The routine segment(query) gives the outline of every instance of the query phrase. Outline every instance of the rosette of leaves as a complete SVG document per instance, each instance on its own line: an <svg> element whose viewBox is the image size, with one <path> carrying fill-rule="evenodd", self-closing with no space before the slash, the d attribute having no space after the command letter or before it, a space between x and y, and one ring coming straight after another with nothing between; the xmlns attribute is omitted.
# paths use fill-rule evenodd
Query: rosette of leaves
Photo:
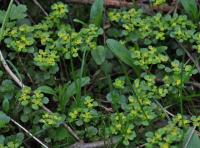
<svg viewBox="0 0 200 148"><path fill-rule="evenodd" d="M47 104L48 102L48 98L43 95L40 90L36 90L32 92L31 88L29 87L26 87L22 88L22 89L20 93L17 97L18 101L20 102L22 106L27 107L25 106L30 106L32 109L37 110L44 104Z"/></svg>
<svg viewBox="0 0 200 148"><path fill-rule="evenodd" d="M197 72L196 67L195 69L192 65L181 63L180 61L176 60L175 60L171 62L171 67L170 67L163 65L158 65L159 69L162 69L166 71L166 75L165 73L163 77L164 86L172 93L177 93L180 86L184 86L185 83L188 82L192 75L195 75Z"/></svg>
<svg viewBox="0 0 200 148"><path fill-rule="evenodd" d="M46 113L42 115L42 119L40 119L40 122L43 123L43 127L45 128L50 127L59 127L62 123L63 125L64 119L65 121L65 116L63 116L57 113Z"/></svg>
<svg viewBox="0 0 200 148"><path fill-rule="evenodd" d="M33 46L35 43L34 35L33 34L34 28L31 26L27 25L23 25L18 27L13 27L13 29L12 29L8 32L7 33L5 37L6 37L4 41L6 43L7 47L12 49L17 52L27 52L32 53L34 52L34 48Z"/></svg>
<svg viewBox="0 0 200 148"><path fill-rule="evenodd" d="M98 103L93 99L89 96L86 96L77 107L73 107L72 111L69 112L69 116L68 120L70 123L74 123L78 126L80 126L91 123L92 121L94 125L95 124L100 115L99 114L95 108L98 106Z"/></svg>
<svg viewBox="0 0 200 148"><path fill-rule="evenodd" d="M111 135L118 135L122 141L124 145L128 145L130 140L131 142L136 136L136 134L134 130L134 126L130 119L125 114L121 113L116 113L111 116L111 124L107 130L108 130Z"/></svg>
<svg viewBox="0 0 200 148"><path fill-rule="evenodd" d="M160 47L156 47L148 46L148 48L143 48L139 49L136 47L134 47L130 49L131 53L131 58L132 56L135 65L138 65L144 69L148 69L149 67L149 65L153 65L165 62L169 61L168 60L168 56L165 54L165 50L168 48L164 46Z"/></svg>
<svg viewBox="0 0 200 148"><path fill-rule="evenodd" d="M165 148L172 147L177 148L181 146L181 141L182 141L187 128L189 127L190 121L186 119L186 118L179 114L177 114L177 115L173 117L172 121L169 121L167 125L158 129L154 132L147 132L146 135L147 139L146 137L147 143L144 145L148 148L157 147L161 147Z"/></svg>
<svg viewBox="0 0 200 148"><path fill-rule="evenodd" d="M43 50L39 50L39 52L37 53L35 53L34 61L36 65L40 67L40 68L45 70L46 69L53 67L56 67L57 66L56 62L59 60L59 56L58 56L56 51Z"/></svg>

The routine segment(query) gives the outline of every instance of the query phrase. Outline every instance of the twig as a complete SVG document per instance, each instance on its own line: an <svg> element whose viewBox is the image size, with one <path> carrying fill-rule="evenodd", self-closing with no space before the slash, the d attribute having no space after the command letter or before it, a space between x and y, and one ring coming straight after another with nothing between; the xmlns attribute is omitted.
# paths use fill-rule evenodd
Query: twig
<svg viewBox="0 0 200 148"><path fill-rule="evenodd" d="M195 65L200 75L200 67L198 63L197 63L193 57L183 45L178 42L179 45L184 51L191 60Z"/></svg>
<svg viewBox="0 0 200 148"><path fill-rule="evenodd" d="M48 146L47 146L41 141L31 133L25 128L13 119L11 117L10 119L11 121L25 132L35 140L43 146L43 147L48 148Z"/></svg>
<svg viewBox="0 0 200 148"><path fill-rule="evenodd" d="M1 49L0 52L0 60L2 64L6 71L18 85L22 88L24 87L24 86L23 82L18 79L17 77L11 70L7 64L2 54Z"/></svg>
<svg viewBox="0 0 200 148"><path fill-rule="evenodd" d="M195 131L196 127L197 126L194 126L191 132L190 133L190 134L186 142L187 143L185 143L183 148L187 148L188 145Z"/></svg>
<svg viewBox="0 0 200 148"><path fill-rule="evenodd" d="M65 123L63 125L71 134L75 139L82 143L83 143L83 142L72 129L70 126ZM45 111L49 113L54 113L45 106L42 106L42 107Z"/></svg>
<svg viewBox="0 0 200 148"><path fill-rule="evenodd" d="M111 7L129 7L133 5L133 3L131 2L127 2L123 1L121 2L117 0L105 0L104 2L104 6ZM93 0L64 0L68 3L72 3L85 4L91 4L95 1Z"/></svg>
<svg viewBox="0 0 200 148"><path fill-rule="evenodd" d="M33 1L42 11L47 17L48 15L48 14L45 10L37 0L33 0Z"/></svg>
<svg viewBox="0 0 200 148"><path fill-rule="evenodd" d="M1 49L0 51L0 58L2 63L4 67L7 72L12 78L21 88L25 87L25 86L22 81L20 81L17 77L12 71L7 64L2 54ZM72 127L68 126L65 122L64 126L74 137L75 139L81 142L83 141L77 136L77 134L70 128ZM42 106L43 109L47 112L52 113L52 111L47 108L48 107Z"/></svg>
<svg viewBox="0 0 200 148"><path fill-rule="evenodd" d="M114 137L108 140L104 140L95 142L87 143L79 143L79 142L74 144L68 147L71 148L97 148L104 147L108 144L115 144L119 142L119 139Z"/></svg>
<svg viewBox="0 0 200 148"><path fill-rule="evenodd" d="M17 77L11 70L7 64L2 54L1 50L0 49L0 58L2 63L4 67L7 72L12 78L21 88L25 87L25 86L22 81L20 81ZM72 128L65 123L64 124L64 127L73 135L75 139L81 142L83 141L77 136L77 134L71 129ZM42 106L42 107L46 112L51 113L53 112L46 107L44 106Z"/></svg>
<svg viewBox="0 0 200 148"><path fill-rule="evenodd" d="M196 82L187 82L187 84L190 84L198 88L200 88L200 83Z"/></svg>

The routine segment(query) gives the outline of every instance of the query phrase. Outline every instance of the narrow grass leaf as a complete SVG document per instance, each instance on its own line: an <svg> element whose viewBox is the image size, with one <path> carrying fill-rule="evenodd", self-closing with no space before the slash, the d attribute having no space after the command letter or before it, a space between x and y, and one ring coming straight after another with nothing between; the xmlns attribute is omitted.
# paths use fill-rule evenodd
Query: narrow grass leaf
<svg viewBox="0 0 200 148"><path fill-rule="evenodd" d="M185 11L192 19L197 20L199 16L198 15L198 9L197 5L198 7L196 0L180 0L180 2L182 5Z"/></svg>

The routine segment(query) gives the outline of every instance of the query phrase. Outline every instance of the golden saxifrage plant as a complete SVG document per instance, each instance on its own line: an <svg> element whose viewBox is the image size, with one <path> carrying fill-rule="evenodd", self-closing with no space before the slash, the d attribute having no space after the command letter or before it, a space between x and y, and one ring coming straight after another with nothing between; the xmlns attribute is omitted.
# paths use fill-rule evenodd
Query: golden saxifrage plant
<svg viewBox="0 0 200 148"><path fill-rule="evenodd" d="M15 119L50 147L69 147L79 139L83 141L82 145L92 142L96 143L103 141L103 147L109 146L120 147L135 147L140 146L150 148L176 148L188 145L188 132L193 127L192 131L189 136L193 140L199 141L200 120L199 111L195 109L196 97L199 97L198 90L191 85L198 75L198 64L194 59L188 60L187 56L199 55L200 49L200 36L198 24L181 13L165 14L158 12L151 15L147 14L141 9L132 8L125 10L110 9L107 18L110 24L108 29L103 28L101 23L92 20L88 23L78 19L71 20L69 12L74 9L61 2L51 5L51 12L40 22L36 24L31 24L26 17L26 7L22 5L12 7L11 12L15 9L20 9L24 17L10 17L3 35L2 50L8 64L17 76L26 86L22 88L18 88L6 73L0 70L0 99L1 106L0 119L0 147L16 148L26 146L26 142L35 143L26 138L24 134L10 123ZM150 6L166 5L166 0L152 0ZM70 133L76 133L78 138L74 138ZM95 2L92 7L102 5ZM6 12L0 11L2 16ZM99 16L90 18L97 19Z"/></svg>

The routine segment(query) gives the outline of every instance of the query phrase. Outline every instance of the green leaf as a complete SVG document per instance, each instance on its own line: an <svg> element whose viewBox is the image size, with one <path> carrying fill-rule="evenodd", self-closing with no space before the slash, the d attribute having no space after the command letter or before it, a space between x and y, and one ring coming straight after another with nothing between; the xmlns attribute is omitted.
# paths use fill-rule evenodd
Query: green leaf
<svg viewBox="0 0 200 148"><path fill-rule="evenodd" d="M104 0L95 0L91 8L90 15L90 21L91 23L96 25L97 26L101 26L103 18L103 11L104 7L103 6Z"/></svg>
<svg viewBox="0 0 200 148"><path fill-rule="evenodd" d="M27 7L24 5L21 4L17 6L16 5L12 5L10 12L9 17L11 20L17 20L25 18L27 16L26 11L27 11Z"/></svg>
<svg viewBox="0 0 200 148"><path fill-rule="evenodd" d="M0 77L4 76L3 75L3 71L0 70Z"/></svg>
<svg viewBox="0 0 200 148"><path fill-rule="evenodd" d="M4 112L8 112L9 110L9 103L8 99L4 99L2 103L2 108Z"/></svg>
<svg viewBox="0 0 200 148"><path fill-rule="evenodd" d="M27 122L29 119L28 115L24 114L23 113L20 117L20 120L23 122Z"/></svg>
<svg viewBox="0 0 200 148"><path fill-rule="evenodd" d="M4 112L0 111L0 128L3 128L6 124L10 122L10 117L5 114Z"/></svg>
<svg viewBox="0 0 200 148"><path fill-rule="evenodd" d="M68 140L66 141L71 140L73 139L71 139L72 137L67 130L63 127L59 127L55 129L50 129L49 132L49 137L54 140L57 141Z"/></svg>
<svg viewBox="0 0 200 148"><path fill-rule="evenodd" d="M43 93L54 95L56 93L51 87L47 86L41 86L36 89L39 90Z"/></svg>
<svg viewBox="0 0 200 148"><path fill-rule="evenodd" d="M132 67L133 65L133 61L130 55L131 54L130 51L129 51L121 44L117 41L112 39L109 39L106 41L109 48L115 55L116 56L122 61L128 65Z"/></svg>
<svg viewBox="0 0 200 148"><path fill-rule="evenodd" d="M197 9L198 4L197 4L196 0L180 0L180 2L182 5L185 11L189 16L195 20L197 20L199 16L198 13L198 7Z"/></svg>
<svg viewBox="0 0 200 148"><path fill-rule="evenodd" d="M0 92L4 99L8 99L8 100L12 99L13 95L14 97L15 88L13 82L10 80L3 80L1 85L0 86Z"/></svg>
<svg viewBox="0 0 200 148"><path fill-rule="evenodd" d="M6 13L5 11L1 11L0 9L0 23L1 25L3 21Z"/></svg>
<svg viewBox="0 0 200 148"><path fill-rule="evenodd" d="M5 139L6 138L2 135L0 135L0 144L2 144L3 146Z"/></svg>
<svg viewBox="0 0 200 148"><path fill-rule="evenodd" d="M27 9L27 8L26 6L21 4L16 6L16 5L13 4L10 10L8 17L8 19L12 21L24 19L27 15L26 13ZM0 9L0 24L2 23L6 14L6 11L1 11Z"/></svg>
<svg viewBox="0 0 200 148"><path fill-rule="evenodd" d="M74 22L81 24L84 26L87 26L87 24L81 20L77 19L73 19Z"/></svg>
<svg viewBox="0 0 200 148"><path fill-rule="evenodd" d="M197 134L194 127L192 128L190 127L186 133L183 141L183 148L195 148L200 145L200 139Z"/></svg>
<svg viewBox="0 0 200 148"><path fill-rule="evenodd" d="M80 119L78 120L74 123L78 126L82 126L83 125L83 121Z"/></svg>
<svg viewBox="0 0 200 148"><path fill-rule="evenodd" d="M68 102L70 97L76 94L77 86L81 87L80 88L86 85L90 82L90 78L88 77L83 77L83 78L75 80L75 81L70 84L67 84L62 87L61 86L58 90L59 95L55 97L58 99L61 110L64 111L65 109L65 107Z"/></svg>
<svg viewBox="0 0 200 148"><path fill-rule="evenodd" d="M44 97L42 100L43 104L48 104L49 100L47 97Z"/></svg>
<svg viewBox="0 0 200 148"><path fill-rule="evenodd" d="M105 48L102 46L98 46L97 48L91 51L92 56L93 58L96 63L96 64L100 65L105 61L106 53Z"/></svg>
<svg viewBox="0 0 200 148"><path fill-rule="evenodd" d="M96 135L98 132L97 128L93 127L94 126L90 126L86 128L87 133L88 137L92 137Z"/></svg>
<svg viewBox="0 0 200 148"><path fill-rule="evenodd" d="M135 61L131 58L131 54L129 50L128 50L121 44L117 41L112 39L109 39L106 41L109 48L113 53L116 56L123 62L128 65L131 66L136 74L139 75L140 71L139 73L140 69L133 64L134 62Z"/></svg>
<svg viewBox="0 0 200 148"><path fill-rule="evenodd" d="M90 82L90 78L88 77L84 77L80 79L78 79L76 80L69 85L67 90L66 95L67 97L71 97L71 96L75 95L77 88L76 87L76 83L81 87L82 87L86 85Z"/></svg>

